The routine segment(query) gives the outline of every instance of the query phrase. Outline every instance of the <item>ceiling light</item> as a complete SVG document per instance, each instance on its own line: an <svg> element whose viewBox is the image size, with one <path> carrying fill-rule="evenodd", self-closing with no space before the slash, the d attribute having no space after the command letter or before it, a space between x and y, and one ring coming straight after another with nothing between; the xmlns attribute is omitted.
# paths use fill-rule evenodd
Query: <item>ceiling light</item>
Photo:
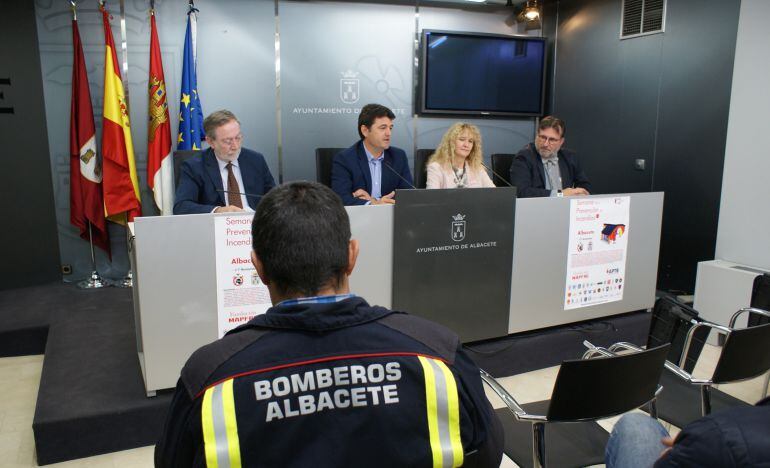
<svg viewBox="0 0 770 468"><path fill-rule="evenodd" d="M528 0L522 12L522 14L527 21L532 21L536 20L540 18L540 11L539 6L537 0Z"/></svg>

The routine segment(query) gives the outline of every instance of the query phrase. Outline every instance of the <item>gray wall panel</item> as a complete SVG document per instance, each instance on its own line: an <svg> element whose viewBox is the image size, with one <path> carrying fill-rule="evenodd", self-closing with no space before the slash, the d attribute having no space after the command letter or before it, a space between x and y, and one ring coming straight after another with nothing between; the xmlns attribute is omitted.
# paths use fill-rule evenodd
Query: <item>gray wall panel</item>
<svg viewBox="0 0 770 468"><path fill-rule="evenodd" d="M203 2L197 6L201 9L198 24L198 80L204 115L224 107L234 112L241 122L244 139L243 145L260 152L265 156L274 178L278 181L278 161L275 101L275 14L274 2L270 0L257 0L251 1L235 0L223 1L219 0L215 2ZM175 85L176 101L178 101L179 84ZM184 35L183 29L177 40L182 43ZM180 64L177 73L182 73ZM180 2L184 7L187 2Z"/></svg>
<svg viewBox="0 0 770 468"><path fill-rule="evenodd" d="M315 147L347 147L359 139L357 131L357 111L366 103L375 102L391 107L396 115L392 145L406 150L411 160L412 136L411 122L412 104L412 67L414 24L414 7L326 2L307 2L281 1L279 5L281 36L281 100L284 174L286 180L304 179L315 180ZM340 89L343 72L353 72L350 78L358 81L358 98L343 102Z"/></svg>
<svg viewBox="0 0 770 468"><path fill-rule="evenodd" d="M767 86L770 81L770 57L767 52L767 46L770 42L770 31L767 27L767 20L770 16L770 2L763 0L742 0L741 7L730 106L730 115L726 146L717 242L715 258L751 265L770 271L770 218L767 214L766 204L770 197L770 186L767 182L767 175L770 171L770 161L762 145L758 143L767 131L766 114L770 104L770 95L767 91Z"/></svg>

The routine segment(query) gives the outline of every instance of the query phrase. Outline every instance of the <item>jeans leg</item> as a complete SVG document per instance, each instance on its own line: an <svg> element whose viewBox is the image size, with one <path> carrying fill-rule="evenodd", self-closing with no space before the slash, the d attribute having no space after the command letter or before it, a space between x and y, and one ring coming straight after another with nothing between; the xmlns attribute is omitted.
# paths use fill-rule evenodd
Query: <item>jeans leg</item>
<svg viewBox="0 0 770 468"><path fill-rule="evenodd" d="M665 447L661 442L662 438L668 436L668 432L657 420L641 413L630 413L623 416L614 427L606 448L605 461L607 468L648 468L653 465Z"/></svg>

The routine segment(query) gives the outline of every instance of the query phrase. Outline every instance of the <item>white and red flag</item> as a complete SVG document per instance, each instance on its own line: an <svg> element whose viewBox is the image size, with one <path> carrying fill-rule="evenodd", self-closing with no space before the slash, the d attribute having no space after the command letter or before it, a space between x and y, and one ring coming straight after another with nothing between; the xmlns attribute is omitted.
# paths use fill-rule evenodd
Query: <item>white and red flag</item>
<svg viewBox="0 0 770 468"><path fill-rule="evenodd" d="M72 224L79 229L80 237L89 240L89 223L92 229L92 238L95 245L110 253L109 235L107 230L102 192L102 178L101 161L96 152L95 127L87 74L82 46L78 28L77 19L72 20L73 47L72 91L71 100L70 135L70 219Z"/></svg>

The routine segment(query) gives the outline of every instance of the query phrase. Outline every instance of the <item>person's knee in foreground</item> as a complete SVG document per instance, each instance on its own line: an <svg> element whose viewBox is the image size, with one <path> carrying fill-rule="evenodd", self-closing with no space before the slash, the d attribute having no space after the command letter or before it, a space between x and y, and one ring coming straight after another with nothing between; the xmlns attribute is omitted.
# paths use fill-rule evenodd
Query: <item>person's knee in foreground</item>
<svg viewBox="0 0 770 468"><path fill-rule="evenodd" d="M253 247L252 260L258 273L269 290L273 307L215 342L196 351L184 366L155 455L156 466L460 466L472 452L475 466L499 466L502 455L502 428L484 394L477 366L464 353L457 335L445 328L421 318L367 304L364 299L349 293L349 281L360 247L351 237L349 219L338 195L317 183L297 182L272 189L258 205L252 226Z"/></svg>
<svg viewBox="0 0 770 468"><path fill-rule="evenodd" d="M653 418L646 414L638 413L630 413L623 416L616 424L610 436L606 449L605 461L608 468L651 467L660 456L666 447L661 440L668 437L668 433L658 420Z"/></svg>
<svg viewBox="0 0 770 468"><path fill-rule="evenodd" d="M606 451L606 464L608 468L639 467L720 467L745 467L770 466L770 398L765 398L753 406L739 406L716 412L696 420L684 427L675 438L671 438L659 422L648 416L634 413L623 416L613 429Z"/></svg>

